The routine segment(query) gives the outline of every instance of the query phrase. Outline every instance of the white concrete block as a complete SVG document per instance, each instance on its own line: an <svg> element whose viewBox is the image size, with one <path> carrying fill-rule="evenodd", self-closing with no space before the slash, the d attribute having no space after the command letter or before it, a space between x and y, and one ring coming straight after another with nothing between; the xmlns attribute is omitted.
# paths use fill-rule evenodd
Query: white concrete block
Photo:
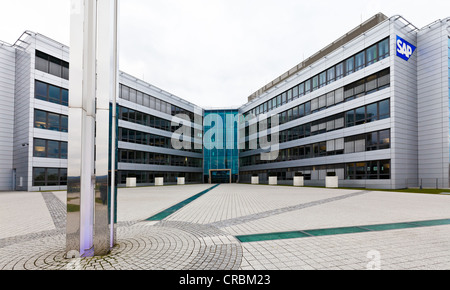
<svg viewBox="0 0 450 290"><path fill-rule="evenodd" d="M160 177L162 178L155 178L155 186L163 186L164 184L164 178Z"/></svg>
<svg viewBox="0 0 450 290"><path fill-rule="evenodd" d="M326 178L326 187L329 188L338 188L339 180L337 176L329 176L327 177Z"/></svg>
<svg viewBox="0 0 450 290"><path fill-rule="evenodd" d="M126 181L126 187L128 188L132 187L136 187L137 181L136 183L136 178L127 178Z"/></svg>
<svg viewBox="0 0 450 290"><path fill-rule="evenodd" d="M277 185L277 177L275 176L273 177L269 177L269 185Z"/></svg>
<svg viewBox="0 0 450 290"><path fill-rule="evenodd" d="M304 177L302 176L295 176L294 178L293 185L299 187L303 187L304 185Z"/></svg>

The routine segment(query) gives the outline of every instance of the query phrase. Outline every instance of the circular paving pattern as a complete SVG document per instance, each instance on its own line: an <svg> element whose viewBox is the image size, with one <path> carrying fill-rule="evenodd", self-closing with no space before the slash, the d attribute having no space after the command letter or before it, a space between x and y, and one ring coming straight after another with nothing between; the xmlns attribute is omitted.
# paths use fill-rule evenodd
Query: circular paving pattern
<svg viewBox="0 0 450 290"><path fill-rule="evenodd" d="M65 235L60 232L55 232L52 236L29 238L23 236L22 240L0 248L0 257L5 257L0 259L0 269L28 269L33 270L42 269L69 270L100 269L111 270L115 269L132 270L144 269L149 270L235 270L239 269L242 261L242 249L240 243L233 237L211 226L179 222L162 221L158 223L143 222L117 227L117 245L109 255L101 257L65 259Z"/></svg>

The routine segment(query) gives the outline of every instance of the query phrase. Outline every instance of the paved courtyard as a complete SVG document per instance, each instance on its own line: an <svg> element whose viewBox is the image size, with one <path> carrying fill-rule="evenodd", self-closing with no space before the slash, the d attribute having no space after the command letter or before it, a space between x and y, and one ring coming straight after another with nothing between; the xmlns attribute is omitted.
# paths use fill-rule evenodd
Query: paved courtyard
<svg viewBox="0 0 450 290"><path fill-rule="evenodd" d="M450 195L434 195L392 192L311 188L298 188L286 186L246 185L194 185L118 189L118 206L117 245L108 256L79 259L65 259L65 192L50 192L34 193L22 192L0 193L0 269L140 269L175 270L250 270L377 269L450 269Z"/></svg>

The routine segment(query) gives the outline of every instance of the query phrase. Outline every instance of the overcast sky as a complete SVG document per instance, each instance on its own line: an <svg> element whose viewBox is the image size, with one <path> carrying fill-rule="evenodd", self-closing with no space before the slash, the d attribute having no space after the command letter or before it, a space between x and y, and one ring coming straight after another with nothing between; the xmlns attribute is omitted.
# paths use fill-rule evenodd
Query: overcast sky
<svg viewBox="0 0 450 290"><path fill-rule="evenodd" d="M436 20L450 17L450 0L368 0L320 0L316 1L292 0L121 0L120 5L120 66L121 70L202 107L234 107L246 103L248 96L263 86L332 42L380 11L388 16L400 14L416 26L420 28ZM0 40L13 44L26 29L40 33L70 46L70 0L3 0L0 12Z"/></svg>

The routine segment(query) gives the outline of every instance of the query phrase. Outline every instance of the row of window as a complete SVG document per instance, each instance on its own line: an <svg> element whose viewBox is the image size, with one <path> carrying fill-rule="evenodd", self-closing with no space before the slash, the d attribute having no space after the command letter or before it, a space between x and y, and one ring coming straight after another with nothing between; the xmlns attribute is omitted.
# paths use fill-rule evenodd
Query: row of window
<svg viewBox="0 0 450 290"><path fill-rule="evenodd" d="M338 164L315 166L309 166L290 168L254 171L240 171L240 178L241 182L250 182L252 176L256 175L260 177L260 182L267 182L268 176L277 176L280 181L292 180L297 172L299 172L303 174L305 180L324 180L328 173L333 172L339 179L356 180L374 180L391 179L390 160L378 160L376 161L358 162L342 164Z"/></svg>
<svg viewBox="0 0 450 290"><path fill-rule="evenodd" d="M67 186L67 169L61 168L33 168L33 186Z"/></svg>
<svg viewBox="0 0 450 290"><path fill-rule="evenodd" d="M40 51L36 50L35 57L35 69L64 79L69 80L69 63L55 57L49 55Z"/></svg>
<svg viewBox="0 0 450 290"><path fill-rule="evenodd" d="M194 120L194 113L176 106L164 101L149 95L126 86L121 84L120 87L120 93L119 97L125 100L127 100L161 112L174 116L181 114L187 114L192 121Z"/></svg>
<svg viewBox="0 0 450 290"><path fill-rule="evenodd" d="M377 91L390 86L390 69L387 69L372 75L366 78L362 79L347 86L328 93L324 95L280 113L279 116L279 121L280 125L303 117L336 105L346 101L349 101L354 99ZM271 128L271 118L267 118L268 128ZM249 129L247 124L246 131L248 135Z"/></svg>
<svg viewBox="0 0 450 290"><path fill-rule="evenodd" d="M294 100L333 82L351 74L359 70L383 59L389 56L389 37L352 56L340 63L326 70L298 85L290 89L268 101L248 111L245 115L250 113L256 116L270 111Z"/></svg>
<svg viewBox="0 0 450 290"><path fill-rule="evenodd" d="M67 159L68 146L68 142L49 140L39 139L35 138L33 144L34 144L33 157L50 158L63 159Z"/></svg>
<svg viewBox="0 0 450 290"><path fill-rule="evenodd" d="M36 80L35 83L35 98L57 104L65 106L68 106L69 102L69 93L67 89L65 89L55 86L41 82Z"/></svg>
<svg viewBox="0 0 450 290"><path fill-rule="evenodd" d="M342 138L306 145L280 150L278 158L272 161L261 160L260 154L244 157L240 159L240 166L247 166L288 161L305 159L328 156L370 151L386 149L390 148L390 129L374 132Z"/></svg>
<svg viewBox="0 0 450 290"><path fill-rule="evenodd" d="M148 184L155 183L155 178L160 177L164 178L164 183L176 183L178 177L184 177L186 183L202 183L202 173L193 173L189 172L185 173L181 172L159 172L137 171L118 171L118 179L120 184L126 184L126 178L136 178L137 184Z"/></svg>
<svg viewBox="0 0 450 290"><path fill-rule="evenodd" d="M156 135L142 132L124 128L119 128L119 139L117 140L124 142L140 144L145 145L164 148L173 149L172 145L171 138ZM192 149L188 150L183 148L182 151L188 151L193 152L202 153L202 149L194 149L192 143Z"/></svg>
<svg viewBox="0 0 450 290"><path fill-rule="evenodd" d="M34 115L34 127L36 128L49 130L53 131L64 132L68 132L68 116L48 112L36 109L35 108Z"/></svg>
<svg viewBox="0 0 450 290"><path fill-rule="evenodd" d="M156 165L174 166L193 167L201 168L203 160L199 158L195 158L182 156L178 156L158 153L137 151L124 149L119 149L119 158L118 162L125 163Z"/></svg>
<svg viewBox="0 0 450 290"><path fill-rule="evenodd" d="M279 143L283 143L308 137L321 134L332 131L372 122L379 120L390 118L390 99L386 99L381 101L364 106L318 120L298 126L279 132ZM250 141L246 139L244 151L250 151ZM260 148L259 139L257 137L257 148Z"/></svg>
<svg viewBox="0 0 450 290"><path fill-rule="evenodd" d="M176 126L172 126L172 122L168 120L147 114L131 109L119 105L119 119L125 121L146 126L153 128L162 130L170 132L174 132L180 128L181 124ZM202 138L202 132L197 132L197 137ZM197 131L192 128L191 136L194 136L194 132Z"/></svg>

